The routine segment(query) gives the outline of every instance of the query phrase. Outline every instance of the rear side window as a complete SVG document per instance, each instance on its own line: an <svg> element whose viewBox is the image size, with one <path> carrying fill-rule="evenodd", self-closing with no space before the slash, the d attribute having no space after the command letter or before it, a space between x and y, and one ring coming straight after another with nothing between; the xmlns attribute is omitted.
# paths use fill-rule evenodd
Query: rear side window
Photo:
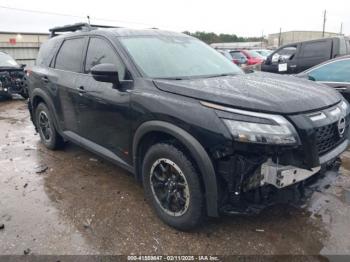
<svg viewBox="0 0 350 262"><path fill-rule="evenodd" d="M57 50L61 41L55 39L51 39L41 45L36 61L36 65L43 66L49 66L49 65Z"/></svg>
<svg viewBox="0 0 350 262"><path fill-rule="evenodd" d="M317 81L332 82L350 82L350 59L344 59L346 60L341 60L326 64L320 67L313 70L308 74Z"/></svg>
<svg viewBox="0 0 350 262"><path fill-rule="evenodd" d="M331 52L331 45L332 41L328 40L326 41L319 41L315 42L305 43L302 44L302 48L301 57L306 58L306 57L321 58L330 58Z"/></svg>
<svg viewBox="0 0 350 262"><path fill-rule="evenodd" d="M120 80L125 80L125 67L121 60L118 56L115 51L110 44L103 39L95 37L90 39L86 58L85 67L85 72L90 72L91 68L96 65L103 63L113 64L116 66Z"/></svg>
<svg viewBox="0 0 350 262"><path fill-rule="evenodd" d="M339 55L345 55L347 52L346 40L344 39L339 39Z"/></svg>
<svg viewBox="0 0 350 262"><path fill-rule="evenodd" d="M77 38L73 39L69 39L64 41L57 55L55 63L55 68L58 69L75 72L81 72L82 58L82 53L84 46L84 39L82 38Z"/></svg>

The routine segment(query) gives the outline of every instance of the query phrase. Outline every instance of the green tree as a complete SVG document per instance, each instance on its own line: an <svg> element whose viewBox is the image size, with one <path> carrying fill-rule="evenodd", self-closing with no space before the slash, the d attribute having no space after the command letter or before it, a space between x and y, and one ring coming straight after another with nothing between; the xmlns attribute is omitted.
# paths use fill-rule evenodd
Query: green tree
<svg viewBox="0 0 350 262"><path fill-rule="evenodd" d="M217 43L222 42L220 43L235 42L252 42L263 41L263 37L240 37L235 34L221 34L217 35L217 34L213 32L197 31L193 33L192 33L188 31L184 31L183 33L197 38L209 44L213 43Z"/></svg>

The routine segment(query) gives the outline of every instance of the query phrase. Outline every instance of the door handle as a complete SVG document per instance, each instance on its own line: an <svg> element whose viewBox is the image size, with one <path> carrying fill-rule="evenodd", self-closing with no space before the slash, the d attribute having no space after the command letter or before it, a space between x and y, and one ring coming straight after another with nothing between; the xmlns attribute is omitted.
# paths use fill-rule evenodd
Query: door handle
<svg viewBox="0 0 350 262"><path fill-rule="evenodd" d="M296 65L290 65L290 68L296 68Z"/></svg>
<svg viewBox="0 0 350 262"><path fill-rule="evenodd" d="M344 91L348 89L345 87L335 87L335 89L339 91Z"/></svg>
<svg viewBox="0 0 350 262"><path fill-rule="evenodd" d="M85 86L79 86L78 89L79 94L82 95L82 94L87 92L84 87Z"/></svg>
<svg viewBox="0 0 350 262"><path fill-rule="evenodd" d="M49 81L48 77L47 76L43 76L41 79L43 82L48 83Z"/></svg>

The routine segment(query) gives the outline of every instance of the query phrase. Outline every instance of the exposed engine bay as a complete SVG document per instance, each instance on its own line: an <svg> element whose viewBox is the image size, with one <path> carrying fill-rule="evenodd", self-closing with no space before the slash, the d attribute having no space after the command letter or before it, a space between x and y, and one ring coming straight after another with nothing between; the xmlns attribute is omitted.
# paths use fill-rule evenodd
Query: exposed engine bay
<svg viewBox="0 0 350 262"><path fill-rule="evenodd" d="M219 163L219 171L224 180L225 188L226 193L222 195L222 204L221 212L230 215L250 215L258 213L269 206L282 203L287 203L297 205L303 204L304 202L312 192L313 188L317 188L317 184L323 177L328 175L328 171L332 171L337 171L341 163L338 157L320 166L308 170L289 165L287 166L278 164L270 158L262 156L248 157L241 155L236 155ZM237 177L233 174L239 174ZM336 172L331 172L332 175Z"/></svg>
<svg viewBox="0 0 350 262"><path fill-rule="evenodd" d="M20 94L23 98L28 98L25 75L23 68L0 68L0 96L5 96L9 97L13 94Z"/></svg>

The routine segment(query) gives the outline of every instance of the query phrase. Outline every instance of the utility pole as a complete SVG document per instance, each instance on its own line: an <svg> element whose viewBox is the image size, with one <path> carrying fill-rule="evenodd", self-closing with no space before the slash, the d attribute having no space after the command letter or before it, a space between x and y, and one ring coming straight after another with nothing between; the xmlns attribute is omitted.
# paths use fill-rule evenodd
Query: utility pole
<svg viewBox="0 0 350 262"><path fill-rule="evenodd" d="M278 41L278 47L281 46L281 39L282 29L280 28L279 36Z"/></svg>
<svg viewBox="0 0 350 262"><path fill-rule="evenodd" d="M342 34L343 28L343 22L341 22L340 29L340 33L338 34L342 35L343 33Z"/></svg>
<svg viewBox="0 0 350 262"><path fill-rule="evenodd" d="M325 37L325 33L326 19L326 9L324 12L323 22L323 26L322 37Z"/></svg>
<svg viewBox="0 0 350 262"><path fill-rule="evenodd" d="M264 30L262 30L261 41L261 49L263 47L264 37Z"/></svg>

